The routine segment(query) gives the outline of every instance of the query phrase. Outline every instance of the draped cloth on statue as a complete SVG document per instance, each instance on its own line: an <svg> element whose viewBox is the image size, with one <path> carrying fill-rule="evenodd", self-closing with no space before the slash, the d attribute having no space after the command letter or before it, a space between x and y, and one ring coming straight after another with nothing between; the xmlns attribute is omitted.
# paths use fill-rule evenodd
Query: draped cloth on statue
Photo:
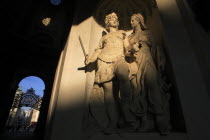
<svg viewBox="0 0 210 140"><path fill-rule="evenodd" d="M133 79L137 85L134 93L133 102L134 103L132 107L131 106L131 110L133 110L137 116L141 116L145 114L148 110L149 111L156 114L161 114L163 111L163 101L162 97L165 97L164 93L161 88L161 84L160 82L161 80L159 72L157 70L158 63L160 63L162 63L157 60L155 55L153 55L153 53L155 54L157 50L155 44L153 40L152 33L148 30L143 30L138 36L134 36L132 37L133 34L130 35L131 42L133 42L133 44L138 43L140 48L138 52L136 53L135 54L135 58L136 58L134 62L131 63L137 63L137 67L136 78ZM150 88L153 88L156 87L156 93L152 93L152 90L150 93ZM151 84L156 86L150 87ZM156 61L157 65L155 65L154 61L155 63ZM153 82L149 82L153 80Z"/></svg>
<svg viewBox="0 0 210 140"><path fill-rule="evenodd" d="M103 87L100 87L99 84L94 84L92 89L90 97L90 101L89 106L91 115L98 124L100 126L104 127L104 128L108 125L109 119L107 114L106 109L104 102L104 94Z"/></svg>
<svg viewBox="0 0 210 140"><path fill-rule="evenodd" d="M99 62L101 67L99 68L103 68L101 65L106 65L106 68L101 70L99 69L96 73L95 82L92 89L90 96L89 107L92 119L93 117L100 127L105 128L106 128L109 122L109 117L105 106L104 95L104 90L101 83L97 81L100 81L109 81L111 80L113 84L113 92L116 104L118 104L120 98L119 83L116 76L115 77L115 72L116 68L120 63L125 62L125 58L121 56L120 56L118 60L114 63L111 63L107 64L103 62L100 61L102 60L98 60ZM99 72L108 70L107 69L107 68L111 68L109 72L112 72L104 76L100 76ZM112 76L110 77L107 76L107 75ZM99 77L101 77L101 79L99 80ZM110 67L107 67L108 64ZM105 79L105 80L102 79L106 78ZM110 79L108 80L107 79L107 78Z"/></svg>

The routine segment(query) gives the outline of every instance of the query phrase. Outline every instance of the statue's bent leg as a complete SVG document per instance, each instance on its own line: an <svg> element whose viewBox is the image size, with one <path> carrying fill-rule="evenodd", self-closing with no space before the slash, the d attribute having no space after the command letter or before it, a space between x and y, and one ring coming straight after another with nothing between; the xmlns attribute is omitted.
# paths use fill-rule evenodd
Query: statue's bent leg
<svg viewBox="0 0 210 140"><path fill-rule="evenodd" d="M120 82L120 93L122 108L122 112L126 122L132 127L132 128L134 132L136 128L137 130L138 124L136 120L136 117L134 116L130 110L131 105L132 101L132 88L129 77L129 69L127 63L124 61L120 61L117 65L115 72Z"/></svg>
<svg viewBox="0 0 210 140"><path fill-rule="evenodd" d="M148 105L151 110L150 111L155 115L155 119L158 129L161 132L159 133L164 133L168 131L169 131L169 116L166 108L168 107L166 105L165 107L164 100L165 100L164 93L162 93L160 85L158 83L158 78L157 71L151 66L149 64L146 72L145 75L145 84L148 92L147 93Z"/></svg>
<svg viewBox="0 0 210 140"><path fill-rule="evenodd" d="M113 92L113 85L112 81L104 83L103 82L104 96L104 100L108 116L109 116L109 120L110 120L108 128L114 128L112 129L116 128L118 119L118 115L116 101L115 103Z"/></svg>
<svg viewBox="0 0 210 140"><path fill-rule="evenodd" d="M138 97L136 96L138 96L140 92L140 88L138 84L137 83L137 78L136 77L131 80L132 90L132 100L136 98Z"/></svg>
<svg viewBox="0 0 210 140"><path fill-rule="evenodd" d="M147 91L147 97L148 103L151 109L152 113L157 114L162 114L163 112L163 106L162 95L160 87L158 83L158 76L156 71L152 66L148 65L146 70L144 80L145 80L145 84Z"/></svg>

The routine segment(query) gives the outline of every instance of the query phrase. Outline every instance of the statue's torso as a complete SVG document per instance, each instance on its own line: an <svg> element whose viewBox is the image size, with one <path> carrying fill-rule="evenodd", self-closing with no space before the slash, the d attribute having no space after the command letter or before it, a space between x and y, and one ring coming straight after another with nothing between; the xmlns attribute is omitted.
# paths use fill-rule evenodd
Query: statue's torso
<svg viewBox="0 0 210 140"><path fill-rule="evenodd" d="M124 55L124 46L123 41L124 37L122 33L123 32L113 32L108 34L103 37L104 38L102 44L103 44L103 48L99 56L97 57L103 61L108 62L115 62L119 57Z"/></svg>

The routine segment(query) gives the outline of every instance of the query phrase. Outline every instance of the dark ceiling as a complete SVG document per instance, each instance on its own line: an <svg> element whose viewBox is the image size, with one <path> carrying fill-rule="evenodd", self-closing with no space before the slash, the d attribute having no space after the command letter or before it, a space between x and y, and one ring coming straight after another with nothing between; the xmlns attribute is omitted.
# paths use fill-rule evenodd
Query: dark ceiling
<svg viewBox="0 0 210 140"><path fill-rule="evenodd" d="M62 49L64 44L72 22L73 12L75 5L74 1L66 0L61 0L61 4L57 6L51 4L49 0L14 0L10 1L2 1L0 7L1 26L0 26L3 36L2 40L6 43L10 42L11 38L20 40L24 40L31 43L41 47L46 46L44 47L49 47L53 49ZM187 0L195 15L196 21L201 24L204 29L208 32L210 29L210 25L207 21L210 16L210 4L209 0ZM93 10L93 7L89 6L99 2L101 0L94 0L88 1L88 0L80 5L87 10ZM41 22L41 20L46 17L50 17L52 19L50 24L46 28ZM82 16L86 18L89 16L84 13L84 15L80 15L80 20L84 19Z"/></svg>
<svg viewBox="0 0 210 140"><path fill-rule="evenodd" d="M32 48L33 45L41 47L49 47L53 49L61 49L66 39L66 37L69 31L72 19L74 3L66 0L63 0L61 4L57 6L52 5L49 0L22 0L20 1L16 0L11 1L4 1L0 8L1 24L1 30L4 34L4 41L8 42L12 39L18 39L19 41L23 41L32 43ZM46 17L50 17L52 20L49 26L44 26L41 21Z"/></svg>
<svg viewBox="0 0 210 140"><path fill-rule="evenodd" d="M7 62L3 60L14 59L19 53L21 57L27 54L32 54L36 55L38 60L43 61L43 58L48 56L52 61L54 57L57 60L60 54L63 49L72 24L73 12L76 6L74 1L66 0L62 0L61 4L56 6L51 4L49 0L15 0L9 1L2 1L0 8L1 25L0 27L2 36L1 39L1 43L5 45L1 45L1 58L6 64ZM201 24L208 33L210 29L210 24L207 22L210 14L210 10L209 0L187 0L195 15L197 22ZM84 0L80 7L86 11L93 11L94 7L90 5L96 5L101 0L95 0L87 1L89 0ZM91 12L87 12L77 16L73 24L77 24L89 17ZM51 17L51 22L48 26L44 26L41 21L47 17Z"/></svg>

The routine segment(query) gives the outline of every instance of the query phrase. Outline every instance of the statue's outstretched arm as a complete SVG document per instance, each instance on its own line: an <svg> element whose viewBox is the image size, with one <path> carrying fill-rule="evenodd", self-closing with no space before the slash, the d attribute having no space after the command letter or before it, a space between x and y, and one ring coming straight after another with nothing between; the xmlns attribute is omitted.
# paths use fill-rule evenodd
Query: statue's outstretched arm
<svg viewBox="0 0 210 140"><path fill-rule="evenodd" d="M96 49L91 57L90 56L90 59L88 55L86 58L85 64L88 65L90 63L94 63L97 59L103 48L103 43L102 45L103 39L103 37L100 41L99 45Z"/></svg>
<svg viewBox="0 0 210 140"><path fill-rule="evenodd" d="M100 54L102 49L96 49L93 54L91 58L89 59L90 63L92 63L96 61L99 55Z"/></svg>

